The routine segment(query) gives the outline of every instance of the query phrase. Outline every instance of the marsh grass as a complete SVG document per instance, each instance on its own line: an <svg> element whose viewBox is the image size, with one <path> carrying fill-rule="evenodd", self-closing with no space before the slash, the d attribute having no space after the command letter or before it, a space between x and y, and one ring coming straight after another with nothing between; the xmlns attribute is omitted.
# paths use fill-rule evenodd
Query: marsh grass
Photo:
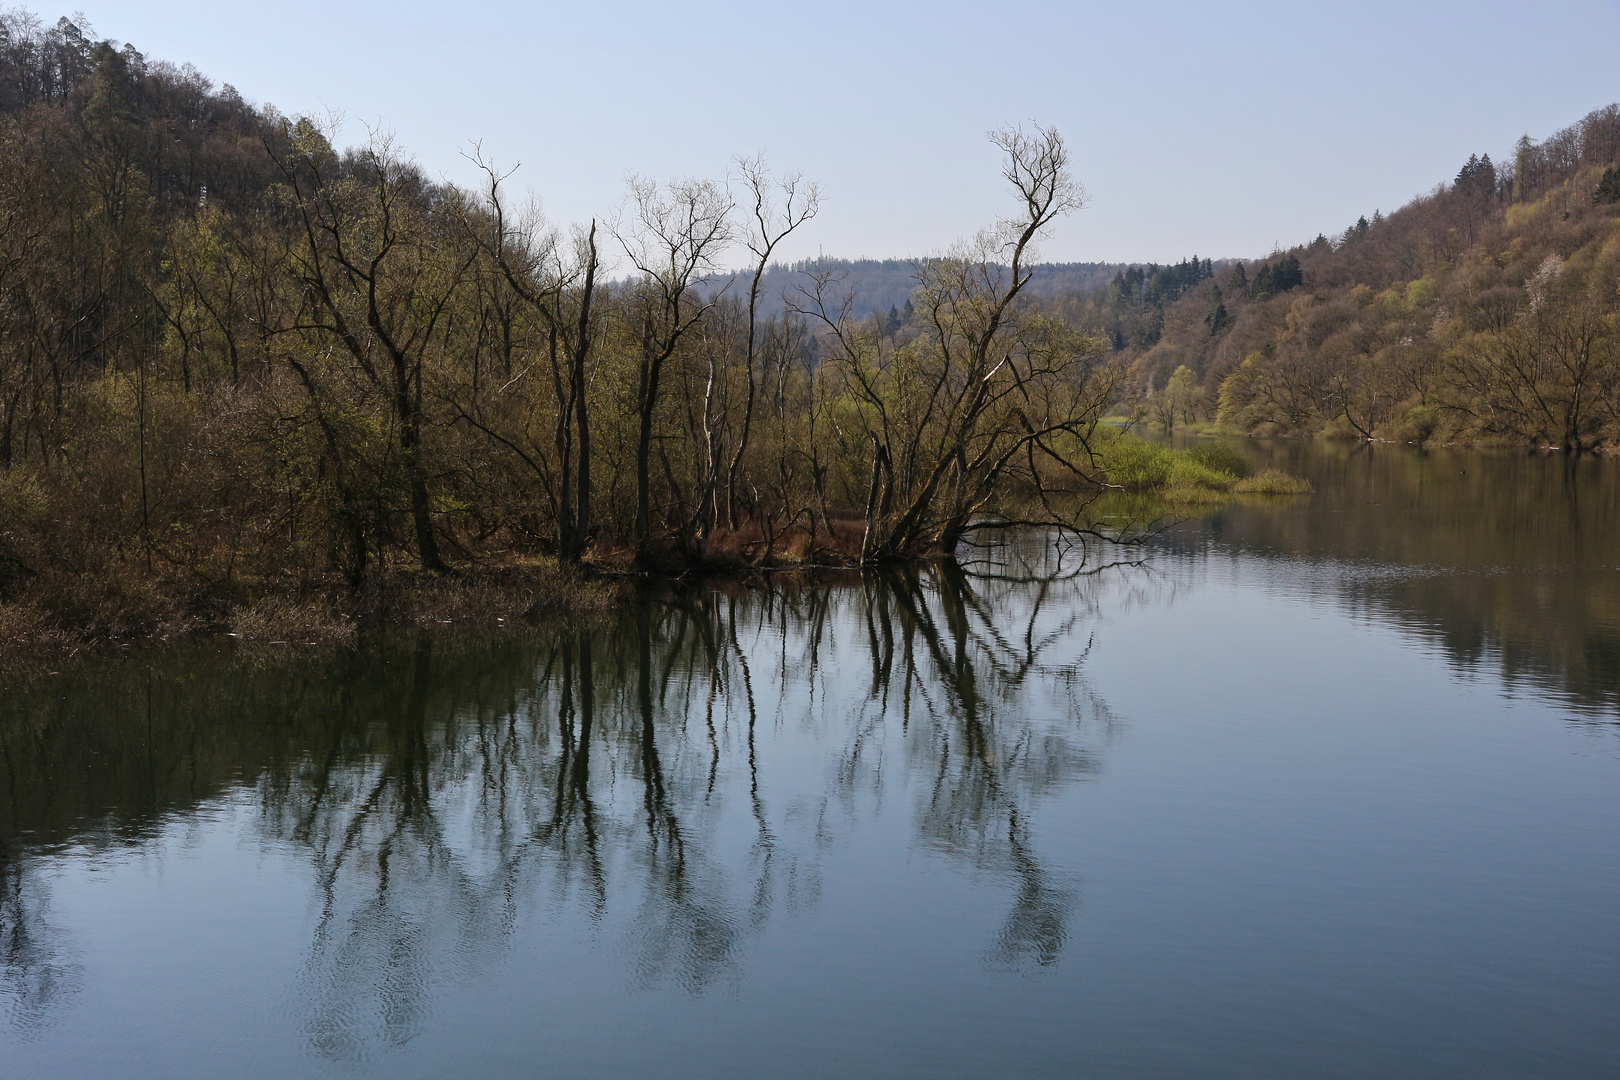
<svg viewBox="0 0 1620 1080"><path fill-rule="evenodd" d="M1314 490L1309 481L1296 477L1277 469L1266 469L1254 475L1238 481L1231 489L1234 493L1250 495L1254 494L1284 496L1309 494Z"/></svg>
<svg viewBox="0 0 1620 1080"><path fill-rule="evenodd" d="M1171 489L1186 490L1201 488L1217 491L1227 490L1239 479L1236 475L1205 463L1188 452L1153 443L1147 443L1126 434L1106 440L1099 455L1101 467L1109 484L1129 492L1163 491Z"/></svg>
<svg viewBox="0 0 1620 1080"><path fill-rule="evenodd" d="M1209 442L1190 448L1186 452L1190 458L1214 470L1230 474L1240 480L1250 476L1254 471L1254 466L1248 457L1232 446L1224 442Z"/></svg>
<svg viewBox="0 0 1620 1080"><path fill-rule="evenodd" d="M1209 442L1185 450L1146 442L1124 432L1107 437L1098 450L1098 460L1110 489L1092 507L1095 519L1106 527L1129 532L1171 519L1214 510L1240 495L1302 495L1313 490L1308 482L1271 468L1256 473L1252 461L1238 449L1225 442Z"/></svg>

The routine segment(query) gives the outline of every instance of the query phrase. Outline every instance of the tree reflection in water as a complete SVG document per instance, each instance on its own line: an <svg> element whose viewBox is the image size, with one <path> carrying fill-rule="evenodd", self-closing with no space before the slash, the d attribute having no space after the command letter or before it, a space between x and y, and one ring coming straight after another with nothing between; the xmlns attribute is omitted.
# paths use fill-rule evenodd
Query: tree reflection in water
<svg viewBox="0 0 1620 1080"><path fill-rule="evenodd" d="M8 860L0 864L0 1002L14 1031L26 1038L35 1036L74 997L82 983L82 966L72 954L71 946L51 920L49 886L45 876L19 861Z"/></svg>
<svg viewBox="0 0 1620 1080"><path fill-rule="evenodd" d="M886 806L911 798L915 844L1008 885L1009 913L985 946L991 966L1020 971L1057 962L1077 893L1042 862L1030 826L1038 801L1092 772L1112 719L1086 687L1082 669L1100 579L1041 564L1010 573L1003 558L989 574L924 565L834 583L649 589L611 625L567 629L497 644L431 638L320 662L264 664L219 655L158 657L149 671L128 663L86 675L79 685L16 698L0 716L0 753L15 784L4 810L4 990L17 1017L41 1015L74 979L61 937L45 918L43 881L64 843L160 844L166 823L249 791L262 840L312 869L317 892L314 937L290 999L317 1054L351 1060L418 1035L441 988L486 972L525 922L580 911L625 942L636 984L681 986L694 993L739 976L745 944L777 914L816 902L825 854ZM49 775L82 777L67 790L46 791Z"/></svg>

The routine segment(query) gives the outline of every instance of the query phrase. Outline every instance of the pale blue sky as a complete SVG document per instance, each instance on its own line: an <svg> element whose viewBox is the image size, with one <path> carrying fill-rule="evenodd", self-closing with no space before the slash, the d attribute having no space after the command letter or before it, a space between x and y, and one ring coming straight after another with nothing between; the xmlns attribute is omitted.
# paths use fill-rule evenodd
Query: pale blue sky
<svg viewBox="0 0 1620 1080"><path fill-rule="evenodd" d="M523 164L514 182L539 194L552 218L567 222L610 212L629 173L723 176L733 155L764 151L776 167L801 169L825 188L825 211L788 255L903 256L932 252L994 218L1006 205L987 128L1028 118L1057 126L1068 140L1093 206L1062 225L1042 253L1052 260L1174 260L1186 255L1251 256L1343 226L1375 208L1391 209L1454 173L1470 152L1504 152L1521 132L1541 137L1620 97L1620 0L1309 3L846 3L500 3L341 3L298 0L235 6L212 0L81 0L99 35L132 42L150 57L195 64L212 78L290 113L334 107L347 116L346 139L363 137L362 122L385 124L431 173L466 182L472 173L458 153L476 139L499 162ZM52 22L63 11L32 6Z"/></svg>

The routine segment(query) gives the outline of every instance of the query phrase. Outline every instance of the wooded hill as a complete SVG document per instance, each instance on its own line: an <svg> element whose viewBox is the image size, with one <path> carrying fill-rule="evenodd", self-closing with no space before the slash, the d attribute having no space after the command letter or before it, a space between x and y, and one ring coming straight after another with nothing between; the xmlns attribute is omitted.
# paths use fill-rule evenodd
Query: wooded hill
<svg viewBox="0 0 1620 1080"><path fill-rule="evenodd" d="M316 123L250 104L191 69L154 61L65 19L52 27L14 11L0 17L0 617L82 629L248 602L256 595L351 587L407 567L437 575L538 556L628 565L757 564L779 558L868 562L952 552L964 532L983 520L1061 520L1104 485L1091 444L1121 374L1100 337L1040 313L1028 297L1034 238L1082 201L1062 138L1048 128L996 132L1012 217L912 270L909 322L865 317L837 267L804 272L792 307L768 311L766 279L781 240L815 218L816 186L740 159L727 180L635 181L601 219L564 231L507 202L504 175L490 168L479 191L433 182L386 138L342 151ZM712 281L740 264L752 268L723 290Z"/></svg>
<svg viewBox="0 0 1620 1080"><path fill-rule="evenodd" d="M1360 218L1343 232L1223 270L1174 301L1154 306L1104 293L1075 298L1062 308L1065 318L1094 325L1119 324L1134 313L1142 329L1123 343L1131 365L1125 401L1163 423L1191 423L1216 417L1231 429L1260 433L1323 434L1365 438L1486 442L1580 450L1613 446L1620 437L1620 106L1610 105L1538 143L1526 137L1500 159L1473 155L1452 179L1390 214Z"/></svg>

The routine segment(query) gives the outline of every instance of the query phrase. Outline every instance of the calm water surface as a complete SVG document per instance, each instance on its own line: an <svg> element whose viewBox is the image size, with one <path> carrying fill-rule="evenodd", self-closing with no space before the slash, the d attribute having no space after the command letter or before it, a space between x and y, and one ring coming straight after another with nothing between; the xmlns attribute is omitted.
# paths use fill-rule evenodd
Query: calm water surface
<svg viewBox="0 0 1620 1080"><path fill-rule="evenodd" d="M1031 544L958 574L931 568L833 584L656 592L598 631L483 644L452 638L397 641L342 655L245 657L216 646L99 662L7 686L0 698L0 1077L1616 1077L1620 1058L1620 463L1244 442L1244 451L1314 479L1312 498L1239 502L1163 536L1136 567Z"/></svg>

